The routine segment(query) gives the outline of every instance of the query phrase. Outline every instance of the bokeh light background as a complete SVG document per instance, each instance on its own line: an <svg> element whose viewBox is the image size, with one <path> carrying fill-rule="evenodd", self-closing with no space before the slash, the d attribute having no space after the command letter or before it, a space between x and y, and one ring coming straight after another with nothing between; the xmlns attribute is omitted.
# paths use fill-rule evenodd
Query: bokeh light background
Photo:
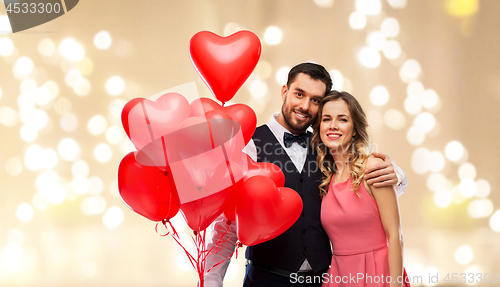
<svg viewBox="0 0 500 287"><path fill-rule="evenodd" d="M371 135L379 150L388 154L406 171L410 184L400 201L405 243L405 265L410 276L422 276L423 282L414 286L468 285L443 282L445 275L453 273L500 273L500 199L497 192L500 154L498 128L500 101L500 38L498 32L500 2L472 0L274 0L231 1L227 0L187 1L104 1L82 0L71 12L50 22L24 32L12 34L3 4L0 13L0 286L195 286L197 278L181 249L169 238L156 235L153 223L129 210L118 197L116 173L119 160L133 148L121 127L120 114L124 104L134 97L148 97L169 88L194 81L201 96L212 97L192 66L188 54L188 41L197 31L208 30L226 36L242 29L251 30L262 39L263 51L259 65L232 101L249 104L257 113L261 125L282 107L279 92L290 67L300 62L311 61L322 64L331 72L336 89L349 91L359 99L369 117ZM241 286L244 273L244 258L240 249L240 256L230 265L224 286ZM189 232L179 215L173 221L189 246ZM439 275L439 283L428 282L428 275Z"/></svg>

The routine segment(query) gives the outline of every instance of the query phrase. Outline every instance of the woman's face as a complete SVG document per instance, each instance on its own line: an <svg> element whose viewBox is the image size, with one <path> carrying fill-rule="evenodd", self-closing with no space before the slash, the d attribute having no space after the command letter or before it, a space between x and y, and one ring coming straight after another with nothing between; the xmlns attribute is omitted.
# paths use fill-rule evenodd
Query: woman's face
<svg viewBox="0 0 500 287"><path fill-rule="evenodd" d="M354 129L354 124L347 103L341 99L328 102L323 106L321 122L320 123L320 137L322 141L329 149L332 154L337 153L345 154L351 142L352 138L355 134Z"/></svg>

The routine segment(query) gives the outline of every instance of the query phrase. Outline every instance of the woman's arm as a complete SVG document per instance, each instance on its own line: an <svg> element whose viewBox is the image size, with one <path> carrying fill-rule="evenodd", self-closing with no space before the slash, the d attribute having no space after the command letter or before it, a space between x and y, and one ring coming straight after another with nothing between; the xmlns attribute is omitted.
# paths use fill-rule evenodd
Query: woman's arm
<svg viewBox="0 0 500 287"><path fill-rule="evenodd" d="M391 287L401 287L402 284L397 282L399 277L401 282L403 274L403 237L401 229L399 210L397 197L393 186L385 187L376 187L372 185L369 185L369 191L373 196L377 203L383 227L389 242L389 259L388 257L390 275L392 280ZM367 162L368 166L382 162L382 160L377 158L369 158Z"/></svg>

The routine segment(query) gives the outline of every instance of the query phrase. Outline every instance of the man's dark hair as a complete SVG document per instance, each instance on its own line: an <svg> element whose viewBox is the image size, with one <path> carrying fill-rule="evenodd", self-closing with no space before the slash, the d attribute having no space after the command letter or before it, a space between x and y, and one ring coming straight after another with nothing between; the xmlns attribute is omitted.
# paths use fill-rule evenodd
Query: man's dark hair
<svg viewBox="0 0 500 287"><path fill-rule="evenodd" d="M288 75L287 88L290 88L291 82L292 84L296 77L299 73L303 73L309 76L315 80L319 80L324 83L325 83L326 87L325 94L329 92L332 88L332 81L330 75L326 69L322 66L314 63L306 62L307 63L302 63L295 66L291 69Z"/></svg>

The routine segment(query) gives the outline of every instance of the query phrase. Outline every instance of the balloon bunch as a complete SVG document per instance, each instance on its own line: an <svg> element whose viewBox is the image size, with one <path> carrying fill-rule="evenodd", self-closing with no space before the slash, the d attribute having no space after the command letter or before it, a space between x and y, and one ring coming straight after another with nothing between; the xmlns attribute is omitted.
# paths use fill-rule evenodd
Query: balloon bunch
<svg viewBox="0 0 500 287"><path fill-rule="evenodd" d="M189 47L190 57L194 66L214 95L222 104L207 98L199 98L190 103L179 93L166 93L154 101L142 98L136 98L128 102L122 110L122 123L125 131L137 150L126 155L119 164L118 179L120 196L129 208L150 220L160 222L170 230L175 241L180 244L179 236L169 221L180 210L189 227L193 230L193 240L197 248L197 256L192 255L183 247L194 268L198 271L201 287L205 266L205 259L212 250L207 250L205 242L205 230L223 211L228 220L228 228L231 221L236 222L238 239L245 245L254 245L274 238L290 227L300 215L303 203L296 192L284 186L284 175L276 165L269 163L256 163L242 151L253 135L257 121L255 112L245 104L223 105L232 98L254 69L260 56L261 46L259 38L249 31L241 31L224 38L210 32L204 31L192 36Z"/></svg>

